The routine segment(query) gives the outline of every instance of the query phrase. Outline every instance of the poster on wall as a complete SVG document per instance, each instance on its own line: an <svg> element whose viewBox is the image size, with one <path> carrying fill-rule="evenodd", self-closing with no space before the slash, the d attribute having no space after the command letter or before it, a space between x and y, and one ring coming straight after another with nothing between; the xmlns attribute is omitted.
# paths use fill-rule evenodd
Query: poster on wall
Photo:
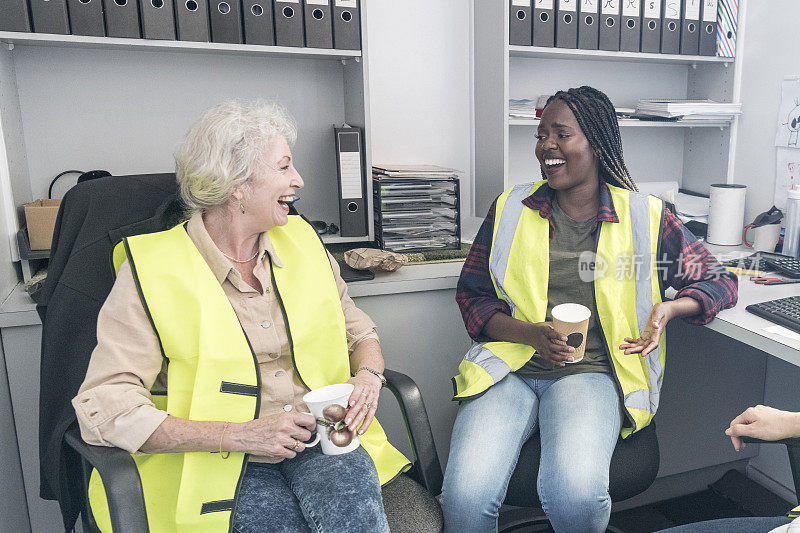
<svg viewBox="0 0 800 533"><path fill-rule="evenodd" d="M777 122L777 131L775 141L775 147L784 147L792 149L800 149L800 76L788 76L783 79L782 86L781 99Z"/></svg>

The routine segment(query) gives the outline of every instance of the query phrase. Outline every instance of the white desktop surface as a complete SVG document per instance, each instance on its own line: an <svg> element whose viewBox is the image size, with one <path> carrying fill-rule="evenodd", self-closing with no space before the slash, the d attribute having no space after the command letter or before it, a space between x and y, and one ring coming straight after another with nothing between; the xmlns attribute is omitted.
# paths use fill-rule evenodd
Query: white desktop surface
<svg viewBox="0 0 800 533"><path fill-rule="evenodd" d="M795 365L800 367L800 341L764 330L770 328L777 324L746 311L746 305L792 296L800 296L800 283L770 286L758 285L751 281L749 275L739 275L738 302L734 308L723 310L706 327ZM752 254L753 250L744 246L722 246L705 243L706 248L721 261Z"/></svg>

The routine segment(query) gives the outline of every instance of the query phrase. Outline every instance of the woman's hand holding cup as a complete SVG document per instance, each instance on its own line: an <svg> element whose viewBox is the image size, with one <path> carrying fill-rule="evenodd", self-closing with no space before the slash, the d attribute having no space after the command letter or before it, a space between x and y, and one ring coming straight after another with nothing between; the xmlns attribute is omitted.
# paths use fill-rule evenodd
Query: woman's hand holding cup
<svg viewBox="0 0 800 533"><path fill-rule="evenodd" d="M261 418L239 424L232 424L224 436L223 450L240 451L255 455L293 458L306 448L305 442L310 440L317 423L312 414L294 411L280 413L277 417Z"/></svg>
<svg viewBox="0 0 800 533"><path fill-rule="evenodd" d="M550 361L557 366L564 366L568 362L572 362L575 349L567 345L567 336L555 331L550 322L543 322L530 324L529 335L529 345L536 349L539 355Z"/></svg>
<svg viewBox="0 0 800 533"><path fill-rule="evenodd" d="M346 383L354 384L354 389L348 400L349 408L345 422L350 430L353 431L361 425L357 433L361 435L367 430L373 419L377 408L379 398L379 394L382 384L380 378L373 374L367 371L360 371Z"/></svg>

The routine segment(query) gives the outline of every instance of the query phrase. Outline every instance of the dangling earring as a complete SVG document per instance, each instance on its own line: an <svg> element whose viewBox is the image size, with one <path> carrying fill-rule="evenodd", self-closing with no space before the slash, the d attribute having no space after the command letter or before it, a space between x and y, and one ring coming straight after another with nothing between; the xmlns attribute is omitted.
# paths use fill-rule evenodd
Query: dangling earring
<svg viewBox="0 0 800 533"><path fill-rule="evenodd" d="M245 214L245 209L244 205L240 203L240 210L242 214Z"/></svg>

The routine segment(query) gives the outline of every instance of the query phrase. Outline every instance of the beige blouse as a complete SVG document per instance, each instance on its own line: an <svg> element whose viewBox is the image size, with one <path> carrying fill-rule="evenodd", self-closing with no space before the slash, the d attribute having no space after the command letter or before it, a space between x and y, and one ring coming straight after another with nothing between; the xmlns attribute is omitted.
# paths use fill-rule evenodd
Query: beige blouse
<svg viewBox="0 0 800 533"><path fill-rule="evenodd" d="M151 399L151 390L167 390L167 361L162 357L158 339L140 301L129 265L125 262L110 293L99 314L97 332L98 343L92 354L84 382L73 402L83 439L89 444L118 447L135 454L168 414L156 408ZM259 240L260 251L253 273L264 289L263 295L244 282L241 276L215 245L198 214L189 219L187 232L221 285L242 325L258 360L262 384L259 417L277 417L281 412L299 409L308 412L301 398L308 391L298 379L292 361L287 332L278 300L274 294L269 263L270 257L277 265L282 265L265 232ZM344 314L350 354L364 339L377 339L375 324L366 314L355 306L340 275L338 263L329 255ZM280 457L251 456L251 460L263 462L280 462Z"/></svg>

